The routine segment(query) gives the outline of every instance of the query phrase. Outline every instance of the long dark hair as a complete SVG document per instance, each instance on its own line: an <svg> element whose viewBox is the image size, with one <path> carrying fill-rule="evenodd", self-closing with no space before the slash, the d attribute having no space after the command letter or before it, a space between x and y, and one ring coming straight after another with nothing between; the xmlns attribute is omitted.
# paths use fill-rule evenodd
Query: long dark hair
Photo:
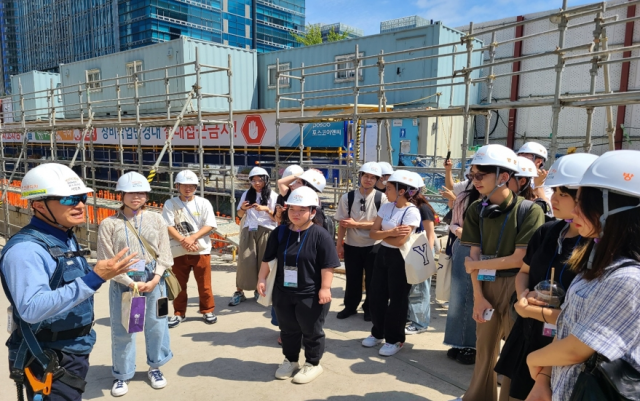
<svg viewBox="0 0 640 401"><path fill-rule="evenodd" d="M261 191L261 196L260 205L264 206L268 205L269 200L271 196L271 191L270 186L269 177L265 175L266 176L260 176L264 181L264 185ZM248 189L247 194L244 201L248 201L251 205L255 203L257 198L257 193L253 186L250 183L250 188Z"/></svg>
<svg viewBox="0 0 640 401"><path fill-rule="evenodd" d="M593 280L603 275L605 269L617 259L623 257L640 261L640 215L640 209L636 208L608 216L602 236L599 240L595 253L592 269L587 269L587 262L596 241L592 239L574 251L568 262L572 269L578 273L583 273L583 277L587 280ZM583 217L593 226L594 231L598 233L603 230L599 219L604 212L602 191L596 188L588 187L581 187L580 195L577 200ZM610 211L621 207L637 205L639 201L637 197L632 197L609 192L608 199Z"/></svg>
<svg viewBox="0 0 640 401"><path fill-rule="evenodd" d="M517 181L518 182L518 186L520 186L519 181L520 178L524 178L527 180L526 187L520 189L520 193L518 195L522 197L527 200L534 200L538 197L534 194L531 184L531 178L525 177L514 177Z"/></svg>

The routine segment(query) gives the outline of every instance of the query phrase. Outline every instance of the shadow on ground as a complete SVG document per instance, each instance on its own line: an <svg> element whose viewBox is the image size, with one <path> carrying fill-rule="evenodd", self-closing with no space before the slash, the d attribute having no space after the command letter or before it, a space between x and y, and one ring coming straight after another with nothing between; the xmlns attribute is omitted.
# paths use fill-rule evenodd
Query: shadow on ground
<svg viewBox="0 0 640 401"><path fill-rule="evenodd" d="M178 375L185 377L214 377L220 379L232 381L255 382L270 382L274 381L274 373L278 367L278 363L268 364L252 361L244 361L233 358L217 358L208 362L200 362L190 363L183 366L178 370Z"/></svg>

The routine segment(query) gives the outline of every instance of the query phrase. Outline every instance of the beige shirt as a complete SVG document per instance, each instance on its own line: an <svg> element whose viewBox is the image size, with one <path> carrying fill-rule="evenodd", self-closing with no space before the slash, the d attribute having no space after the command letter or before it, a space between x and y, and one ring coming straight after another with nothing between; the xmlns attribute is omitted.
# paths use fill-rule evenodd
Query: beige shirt
<svg viewBox="0 0 640 401"><path fill-rule="evenodd" d="M376 191L375 188L365 199L365 207L366 211L361 211L361 200L363 197L358 188L355 192L354 201L351 210L351 218L357 222L374 222L379 213L376 209L374 200ZM374 240L369 237L370 230L350 228L346 229L345 244L357 247L365 247L374 245L380 242L380 240ZM336 221L344 220L349 218L348 207L348 194L344 194L341 198L335 216ZM389 202L385 194L382 194L381 205Z"/></svg>
<svg viewBox="0 0 640 401"><path fill-rule="evenodd" d="M123 249L129 247L131 253L137 253L136 259L143 259L142 245L135 233L131 232L128 226L125 231L125 216L121 211L117 214L106 219L99 226L97 245L97 260L110 259ZM170 248L167 226L161 214L144 210L135 222L130 220L134 227L138 225L140 235L146 239L150 246L157 255L155 274L162 276L167 268L173 266L173 259ZM125 273L115 277L114 281L127 286L134 282ZM144 249L144 258L146 263L152 262L153 257Z"/></svg>

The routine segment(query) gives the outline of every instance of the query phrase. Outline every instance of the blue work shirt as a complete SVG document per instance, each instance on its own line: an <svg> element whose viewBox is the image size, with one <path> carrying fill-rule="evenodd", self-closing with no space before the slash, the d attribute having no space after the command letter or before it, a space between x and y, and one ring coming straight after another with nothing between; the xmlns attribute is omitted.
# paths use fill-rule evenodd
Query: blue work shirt
<svg viewBox="0 0 640 401"><path fill-rule="evenodd" d="M77 278L73 281L54 290L50 289L49 282L57 266L57 261L40 245L30 242L23 242L15 245L5 254L0 267L20 317L29 324L34 324L69 311L82 302L94 295L97 290L105 281L92 271L82 277ZM43 233L52 235L64 242L73 250L77 250L71 231L66 232L50 225L34 216L30 224Z"/></svg>

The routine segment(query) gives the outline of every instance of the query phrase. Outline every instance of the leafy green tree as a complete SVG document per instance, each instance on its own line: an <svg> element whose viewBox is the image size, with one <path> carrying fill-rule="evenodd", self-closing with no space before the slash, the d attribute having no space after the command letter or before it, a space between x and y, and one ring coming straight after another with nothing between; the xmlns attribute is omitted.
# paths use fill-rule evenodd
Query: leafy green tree
<svg viewBox="0 0 640 401"><path fill-rule="evenodd" d="M307 46L324 43L323 42L322 34L320 25L316 24L307 24L304 34L299 35L294 33L290 33L298 43L304 46ZM332 28L327 37L327 42L333 42L341 40L347 39L349 32L337 33Z"/></svg>

